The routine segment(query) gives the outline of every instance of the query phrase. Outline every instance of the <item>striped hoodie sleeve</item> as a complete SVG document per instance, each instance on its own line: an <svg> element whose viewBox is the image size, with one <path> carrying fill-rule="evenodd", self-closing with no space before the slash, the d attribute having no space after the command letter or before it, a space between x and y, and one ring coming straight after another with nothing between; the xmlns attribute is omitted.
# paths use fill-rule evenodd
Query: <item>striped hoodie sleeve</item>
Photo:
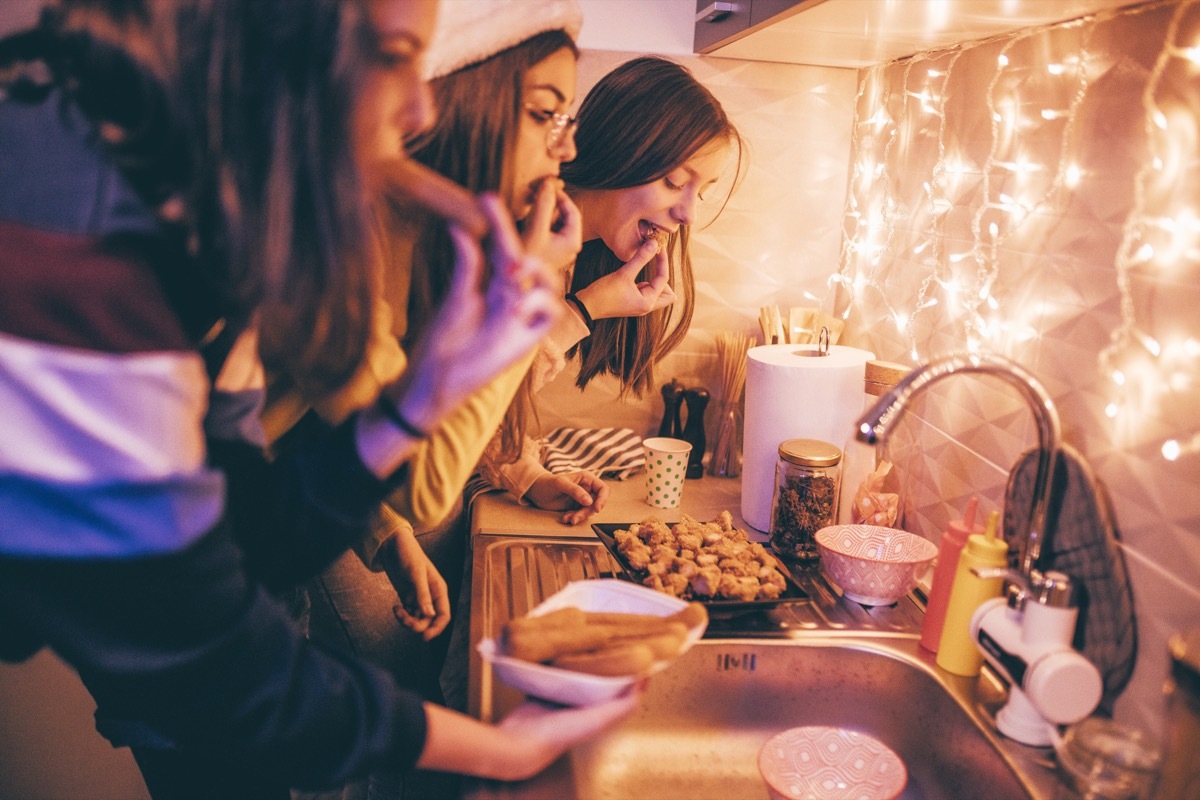
<svg viewBox="0 0 1200 800"><path fill-rule="evenodd" d="M365 523L390 488L370 475L358 459L350 428L303 424L285 456L269 463L262 455L257 414L263 388L251 333L236 344L214 386L164 277L182 265L162 261L155 220L100 152L80 115L53 98L36 106L0 100L0 443L0 653L18 657L47 644L77 669L98 703L98 727L117 744L172 744L220 757L249 758L292 784L338 783L382 764L412 764L424 744L425 724L421 699L400 691L384 671L311 645L264 589L305 578L328 557L365 532Z"/></svg>

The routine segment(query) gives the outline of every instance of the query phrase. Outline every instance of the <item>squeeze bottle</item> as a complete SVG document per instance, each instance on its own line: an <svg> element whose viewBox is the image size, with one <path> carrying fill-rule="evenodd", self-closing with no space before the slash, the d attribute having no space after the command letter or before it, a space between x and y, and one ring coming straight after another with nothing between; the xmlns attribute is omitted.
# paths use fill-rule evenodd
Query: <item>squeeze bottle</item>
<svg viewBox="0 0 1200 800"><path fill-rule="evenodd" d="M940 539L936 565L921 630L920 646L931 652L938 651L948 604L959 560L968 536L974 533L983 533L983 529L974 525L978 504L978 497L971 497L962 520L950 520Z"/></svg>
<svg viewBox="0 0 1200 800"><path fill-rule="evenodd" d="M1000 513L994 510L989 516L986 533L969 535L958 564L946 611L936 662L939 667L957 675L974 676L979 674L983 661L983 656L970 636L970 623L973 613L984 601L1001 596L1004 578L981 578L970 571L975 568L1004 568L1007 564L1007 545L1003 538L996 535Z"/></svg>

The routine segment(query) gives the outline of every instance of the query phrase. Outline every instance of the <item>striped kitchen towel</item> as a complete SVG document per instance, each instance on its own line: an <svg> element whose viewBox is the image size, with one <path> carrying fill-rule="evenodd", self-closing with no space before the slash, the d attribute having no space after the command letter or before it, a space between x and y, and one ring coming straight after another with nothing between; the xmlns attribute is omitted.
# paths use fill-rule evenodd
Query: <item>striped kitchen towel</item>
<svg viewBox="0 0 1200 800"><path fill-rule="evenodd" d="M622 481L644 467L645 459L641 437L628 428L578 428L560 427L539 441L543 466L552 473L565 473L580 470L589 470L603 477ZM467 507L482 493L503 490L493 486L476 472L471 477L463 491Z"/></svg>
<svg viewBox="0 0 1200 800"><path fill-rule="evenodd" d="M559 427L542 440L542 463L551 473L563 473L581 470L587 470L603 476L622 481L645 466L645 460L641 437L629 428L579 428Z"/></svg>

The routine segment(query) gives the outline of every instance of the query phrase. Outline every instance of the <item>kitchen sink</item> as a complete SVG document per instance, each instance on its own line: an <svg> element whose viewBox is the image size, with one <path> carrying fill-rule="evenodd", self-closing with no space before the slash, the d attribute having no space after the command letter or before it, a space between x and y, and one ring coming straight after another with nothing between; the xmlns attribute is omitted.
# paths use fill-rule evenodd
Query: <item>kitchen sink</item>
<svg viewBox="0 0 1200 800"><path fill-rule="evenodd" d="M810 725L841 726L873 735L891 747L905 763L910 777L902 798L909 800L1050 800L1057 786L1047 750L1020 745L996 734L990 718L1004 700L1004 685L988 672L979 680L954 676L936 667L934 656L918 647L919 626L893 621L913 609L876 610L878 624L850 627L839 623L840 604L851 617L863 608L833 595L823 600L814 576L801 576L826 630L811 629L814 609L780 608L751 619L714 619L707 636L668 669L652 678L638 711L605 736L580 746L536 778L522 783L480 782L468 788L470 800L548 798L559 800L650 800L681 797L697 800L755 800L769 796L756 767L761 744L782 729ZM473 629L490 636L509 617L523 612L571 580L608 576L610 567L588 542L507 545L498 540L491 545L491 570L477 551L474 579L472 612ZM485 719L499 719L524 696L496 681L478 660L473 665L473 711Z"/></svg>

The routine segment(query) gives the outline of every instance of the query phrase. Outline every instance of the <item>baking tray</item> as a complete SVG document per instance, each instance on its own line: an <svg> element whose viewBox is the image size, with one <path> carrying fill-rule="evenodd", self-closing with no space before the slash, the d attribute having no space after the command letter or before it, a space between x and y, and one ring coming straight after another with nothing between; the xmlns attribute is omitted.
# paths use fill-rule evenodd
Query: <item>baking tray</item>
<svg viewBox="0 0 1200 800"><path fill-rule="evenodd" d="M781 566L780 571L784 575L787 589L777 598L763 599L750 601L717 599L693 598L694 601L702 603L709 610L715 612L721 611L740 612L771 607L786 603L806 600L808 595L790 574L786 566ZM621 570L618 577L640 584L645 572L631 568L624 554L619 551L615 537L615 532L628 529L637 523L596 523L591 526L598 538L608 551Z"/></svg>

